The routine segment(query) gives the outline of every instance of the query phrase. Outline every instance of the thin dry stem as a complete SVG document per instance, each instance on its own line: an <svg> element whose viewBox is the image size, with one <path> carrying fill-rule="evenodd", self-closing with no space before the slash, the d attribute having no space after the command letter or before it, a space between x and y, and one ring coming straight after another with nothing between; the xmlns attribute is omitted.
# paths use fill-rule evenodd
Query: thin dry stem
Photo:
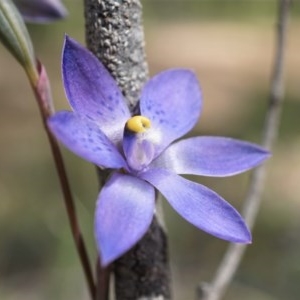
<svg viewBox="0 0 300 300"><path fill-rule="evenodd" d="M265 120L263 131L262 144L265 148L271 150L277 138L284 92L284 82L283 78L284 72L284 61L286 45L287 30L290 4L292 0L279 0L279 8L277 30L276 50L272 75L269 100L269 105ZM218 300L222 298L234 276L243 256L247 246L238 244L230 244L211 284L203 284L200 286L198 298L202 300ZM250 181L248 192L245 199L242 213L250 229L253 228L260 205L265 181L266 170L266 166L264 165L253 171Z"/></svg>
<svg viewBox="0 0 300 300"><path fill-rule="evenodd" d="M88 286L91 298L93 300L95 299L95 286L88 255L78 221L74 202L63 159L58 143L54 136L51 133L47 125L47 120L53 113L51 94L48 79L46 73L41 64L38 65L39 71L39 81L30 83L34 92L40 112L45 130L49 141L52 153L59 179L60 184L63 194L64 201L71 229L72 234L81 263ZM44 82L40 82L41 79Z"/></svg>

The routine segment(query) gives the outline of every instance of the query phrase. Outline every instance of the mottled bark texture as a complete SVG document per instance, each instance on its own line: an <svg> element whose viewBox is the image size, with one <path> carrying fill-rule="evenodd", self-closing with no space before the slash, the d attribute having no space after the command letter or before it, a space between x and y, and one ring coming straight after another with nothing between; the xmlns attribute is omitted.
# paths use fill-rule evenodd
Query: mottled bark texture
<svg viewBox="0 0 300 300"><path fill-rule="evenodd" d="M148 69L145 56L144 47L144 39L142 23L142 8L139 0L84 0L85 9L86 31L86 40L88 48L98 57L111 73L116 80L128 102L129 107L134 111L138 102L141 89L148 77ZM115 287L116 300L166 300L170 298L169 271L166 234L155 217L149 230L140 242L126 254L114 263Z"/></svg>
<svg viewBox="0 0 300 300"><path fill-rule="evenodd" d="M148 75L148 69L145 56L144 45L144 37L142 25L142 8L139 0L85 0L86 40L88 48L95 54L108 69L116 80L126 98L131 109L135 106L138 100L141 88L147 79Z"/></svg>
<svg viewBox="0 0 300 300"><path fill-rule="evenodd" d="M169 276L167 245L166 235L160 226L156 218L155 217L147 233L137 245L115 263L115 273L116 299L121 300L131 300L135 299L144 300L161 300L170 299Z"/></svg>

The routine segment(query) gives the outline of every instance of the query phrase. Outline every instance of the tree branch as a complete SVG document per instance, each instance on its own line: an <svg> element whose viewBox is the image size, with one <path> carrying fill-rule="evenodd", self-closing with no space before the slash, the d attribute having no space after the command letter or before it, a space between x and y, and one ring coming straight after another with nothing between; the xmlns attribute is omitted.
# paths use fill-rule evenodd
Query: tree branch
<svg viewBox="0 0 300 300"><path fill-rule="evenodd" d="M86 40L88 48L95 54L113 75L127 100L128 105L133 113L139 112L137 106L141 89L148 77L148 67L146 61L144 47L144 37L142 23L142 8L139 0L84 0L86 27ZM155 218L149 230L141 241L130 251L114 263L113 268L115 276L115 288L116 300L152 300L157 299L161 300L170 299L169 274L167 251L167 239L164 231ZM107 277L108 270L97 270L100 278ZM107 300L107 294L105 293L96 300ZM105 174L101 174L101 170L99 170L101 178L105 178ZM102 286L102 290L107 290L107 286Z"/></svg>
<svg viewBox="0 0 300 300"><path fill-rule="evenodd" d="M263 131L262 144L265 148L271 150L277 138L280 120L282 106L284 98L284 82L283 78L284 72L284 62L286 43L289 9L291 4L291 0L279 0L276 49L273 68L272 75L269 99L269 105L265 120ZM198 298L202 300L218 300L222 298L234 276L242 258L247 246L238 244L230 244L226 253L216 273L215 277L210 284L202 284L199 289L199 293ZM250 229L253 228L260 205L265 180L266 170L266 166L264 165L254 170L251 177L247 195L244 202L242 213Z"/></svg>
<svg viewBox="0 0 300 300"><path fill-rule="evenodd" d="M84 0L85 8L86 32L86 42L88 47L101 61L111 73L116 80L124 95L131 109L133 110L138 101L141 89L148 77L148 68L145 55L144 46L144 35L142 27L142 7L139 0Z"/></svg>

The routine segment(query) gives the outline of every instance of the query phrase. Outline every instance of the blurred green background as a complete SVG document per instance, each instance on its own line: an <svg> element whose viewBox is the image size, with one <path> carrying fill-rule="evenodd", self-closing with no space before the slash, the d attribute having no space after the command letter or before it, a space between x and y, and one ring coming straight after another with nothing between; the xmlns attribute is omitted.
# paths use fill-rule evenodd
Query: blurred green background
<svg viewBox="0 0 300 300"><path fill-rule="evenodd" d="M23 71L4 47L0 46L0 296L0 300L31 299L88 299L85 283L68 225L61 193L46 138L34 98ZM151 74L170 67L183 67L195 70L200 80L204 96L204 108L200 122L191 135L224 135L259 142L268 97L271 67L274 54L276 14L276 0L219 0L201 1L149 0L144 2L145 30L147 53ZM300 120L300 3L294 0L289 31L286 59L286 98L279 138L272 157L268 164L268 173L263 202L253 234L253 244L248 248L246 255L225 299L230 300L298 300L300 292ZM172 278L175 300L185 300L194 299L196 284L211 279L228 244L196 229L178 216L169 206L165 204L166 218L170 241ZM46 66L52 85L56 109L68 108L61 81L60 68L60 57L64 32L84 43L84 26L82 0L64 1L70 13L66 21L44 26L29 26L38 56ZM72 185L81 222L91 257L95 258L95 246L93 236L93 212L98 190L94 167L64 150L65 158ZM201 182L217 191L239 209L245 195L250 173L234 177L222 179L196 178Z"/></svg>

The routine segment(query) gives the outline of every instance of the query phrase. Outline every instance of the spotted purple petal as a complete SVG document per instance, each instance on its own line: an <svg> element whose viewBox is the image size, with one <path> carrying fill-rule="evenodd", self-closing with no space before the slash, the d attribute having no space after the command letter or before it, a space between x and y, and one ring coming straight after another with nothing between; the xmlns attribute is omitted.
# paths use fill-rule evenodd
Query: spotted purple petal
<svg viewBox="0 0 300 300"><path fill-rule="evenodd" d="M114 144L110 141L94 122L79 116L72 112L60 111L48 119L48 126L57 139L61 141L67 148L79 156L99 166L107 168L119 168L126 167L126 162L118 151Z"/></svg>
<svg viewBox="0 0 300 300"><path fill-rule="evenodd" d="M50 130L61 142L73 152L96 165L111 169L112 174L101 191L97 201L95 220L95 235L101 258L102 265L106 266L129 250L144 235L152 220L155 207L155 195L154 188L158 189L181 216L197 227L215 236L232 242L243 243L251 243L251 234L239 213L219 195L205 186L184 179L176 174L190 174L212 176L227 176L237 174L256 166L268 157L269 153L257 145L228 138L214 137L197 137L170 144L185 134L196 124L201 111L202 102L201 91L194 73L183 69L175 69L163 72L149 80L141 93L140 106L140 115L132 117L116 82L95 56L71 38L66 37L63 54L62 68L65 91L74 112L60 112L51 117L48 122Z"/></svg>
<svg viewBox="0 0 300 300"><path fill-rule="evenodd" d="M12 0L16 5L20 11L25 21L36 23L46 23L60 19L66 17L67 12L60 0Z"/></svg>
<svg viewBox="0 0 300 300"><path fill-rule="evenodd" d="M220 196L208 188L204 186L185 179L167 170L161 169L153 169L142 174L141 177L156 187L168 201L175 210L185 219L200 229L219 238L238 243L251 243L251 235L242 218L236 210Z"/></svg>
<svg viewBox="0 0 300 300"><path fill-rule="evenodd" d="M147 183L135 177L116 173L108 181L102 189L98 198L95 217L95 230L96 240L101 256L101 263L104 267L123 254L138 242L146 232L152 220L154 212L154 199L155 197L154 188Z"/></svg>
<svg viewBox="0 0 300 300"><path fill-rule="evenodd" d="M153 127L161 135L160 142L157 146L157 155L173 141L190 131L197 121L200 115L202 100L199 84L194 73L188 70L182 69L174 69L159 73L147 82L142 92L140 103L141 114L150 119Z"/></svg>
<svg viewBox="0 0 300 300"><path fill-rule="evenodd" d="M152 162L152 167L160 167L169 169L178 174L189 174L207 176L219 176L217 177L229 176L241 173L259 165L270 156L269 152L255 144L224 137L218 137L203 136L199 137L189 138L175 143L166 149L156 160Z"/></svg>
<svg viewBox="0 0 300 300"><path fill-rule="evenodd" d="M78 114L82 114L98 123L101 129L113 142L117 143L121 141L125 123L130 117L130 113L120 90L117 85L116 81L112 77L106 69L93 54L70 37L66 36L63 53L62 66L63 78L65 90L69 101L72 107Z"/></svg>

